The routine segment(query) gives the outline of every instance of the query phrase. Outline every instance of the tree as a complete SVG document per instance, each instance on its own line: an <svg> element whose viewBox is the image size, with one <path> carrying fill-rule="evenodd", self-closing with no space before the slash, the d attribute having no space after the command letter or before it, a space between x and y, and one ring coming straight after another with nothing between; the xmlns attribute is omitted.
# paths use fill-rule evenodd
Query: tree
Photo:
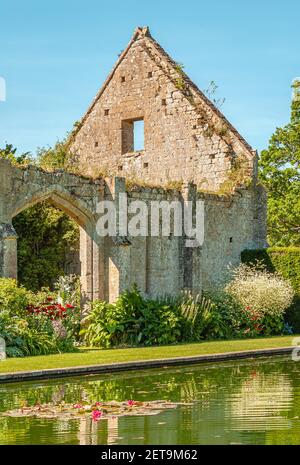
<svg viewBox="0 0 300 465"><path fill-rule="evenodd" d="M14 226L18 235L18 280L28 289L36 291L45 286L52 288L57 279L65 274L67 265L73 254L79 247L79 235L78 226L66 215L61 211L46 202L41 202L25 210L15 217L13 221Z"/></svg>
<svg viewBox="0 0 300 465"><path fill-rule="evenodd" d="M60 210L43 201L23 211L12 220L18 236L18 280L29 289L36 291L44 286L51 287L58 278L65 273L67 263L79 249L79 228L72 220ZM16 153L17 149L10 144L6 144L5 148L0 149L0 157L10 160L14 164L21 165L32 163L47 169L63 168L66 157L63 143L58 142L54 148L39 149L37 159L31 159L28 152L17 157Z"/></svg>
<svg viewBox="0 0 300 465"><path fill-rule="evenodd" d="M291 119L289 123L281 128L277 128L269 142L269 146L267 150L262 151L260 161L260 178L267 188L268 192L268 239L271 246L300 246L300 80L295 80L292 86L293 90L293 98L291 108Z"/></svg>
<svg viewBox="0 0 300 465"><path fill-rule="evenodd" d="M29 152L24 153L19 156L16 155L16 153L17 149L13 147L12 143L11 145L6 143L5 148L1 149L0 147L0 158L8 159L9 160L13 163L22 164L31 161L30 154Z"/></svg>

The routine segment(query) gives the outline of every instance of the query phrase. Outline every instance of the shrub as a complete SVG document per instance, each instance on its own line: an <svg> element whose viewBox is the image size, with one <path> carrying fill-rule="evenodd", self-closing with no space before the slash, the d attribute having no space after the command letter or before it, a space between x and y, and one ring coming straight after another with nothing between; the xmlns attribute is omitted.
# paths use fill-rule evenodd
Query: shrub
<svg viewBox="0 0 300 465"><path fill-rule="evenodd" d="M250 265L242 264L233 271L233 279L226 287L226 291L242 305L243 311L252 321L258 331L267 335L272 334L278 334L282 332L284 325L284 321L283 317L284 313L291 304L294 296L294 292L290 283L277 274L269 272L262 263L257 262L256 265Z"/></svg>
<svg viewBox="0 0 300 465"><path fill-rule="evenodd" d="M52 337L52 331L47 331L39 325L33 325L30 320L16 316L12 316L7 310L0 312L0 335L5 339L6 345L6 352L9 357L20 357L28 355L43 355L56 352L55 338Z"/></svg>
<svg viewBox="0 0 300 465"><path fill-rule="evenodd" d="M181 337L183 341L199 341L205 339L220 339L229 337L231 333L217 303L215 299L216 293L210 295L207 293L201 296L199 295L194 295L189 291L183 291L173 304L176 307L178 307L183 318L181 326Z"/></svg>
<svg viewBox="0 0 300 465"><path fill-rule="evenodd" d="M83 321L83 328L81 333L84 338L85 343L91 346L98 346L106 348L118 346L155 345L158 344L169 344L177 342L180 338L180 330L182 319L179 309L174 307L166 301L161 300L159 301L144 299L135 286L131 291L125 291L118 299L115 304L98 301L93 302L91 312Z"/></svg>
<svg viewBox="0 0 300 465"><path fill-rule="evenodd" d="M300 247L270 247L272 248L257 250L244 250L241 257L243 262L249 264L254 263L258 260L262 262L270 272L277 272L286 279L288 279L291 283L295 292L295 296L291 306L288 308L284 317L285 321L292 326L295 332L300 332Z"/></svg>
<svg viewBox="0 0 300 465"><path fill-rule="evenodd" d="M255 265L250 265L242 264L233 271L233 279L226 287L227 292L238 300L245 308L250 307L252 311L260 316L271 315L282 315L287 308L291 305L294 296L294 292L290 283L277 274L268 272L262 263L258 263Z"/></svg>
<svg viewBox="0 0 300 465"><path fill-rule="evenodd" d="M107 348L125 346L146 346L215 339L226 339L238 337L253 337L262 334L275 334L283 330L282 313L271 314L265 311L259 314L249 306L240 301L234 293L236 282L235 280L229 285L230 291L221 291L207 292L202 295L194 295L190 292L182 292L178 297L165 297L154 300L143 298L136 287L123 293L114 304L100 301L96 301L91 304L91 313L82 321L82 329L80 333L86 345Z"/></svg>
<svg viewBox="0 0 300 465"><path fill-rule="evenodd" d="M55 301L55 296L49 296L49 290L44 289L38 293L34 294L21 286L19 287L15 280L10 279L0 278L0 336L5 339L8 356L42 355L51 353L74 350L74 344L75 328L79 326L78 315L77 311L72 305L68 304L63 305Z"/></svg>
<svg viewBox="0 0 300 465"><path fill-rule="evenodd" d="M242 261L247 264L254 264L258 261L263 263L268 271L272 272L276 272L286 279L290 281L296 294L300 296L300 247L272 247L272 248L257 250L244 250L241 255Z"/></svg>
<svg viewBox="0 0 300 465"><path fill-rule="evenodd" d="M21 315L25 315L27 307L30 301L30 294L26 289L21 286L18 286L16 280L12 279L4 278L0 278L0 311L6 311L11 312L15 314Z"/></svg>

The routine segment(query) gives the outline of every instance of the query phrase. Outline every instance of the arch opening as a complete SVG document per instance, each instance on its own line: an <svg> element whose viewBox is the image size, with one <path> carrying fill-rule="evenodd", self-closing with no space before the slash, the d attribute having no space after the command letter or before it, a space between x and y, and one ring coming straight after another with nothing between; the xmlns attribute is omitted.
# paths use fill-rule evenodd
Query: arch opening
<svg viewBox="0 0 300 465"><path fill-rule="evenodd" d="M21 260L28 260L27 267L30 273L30 267L34 266L34 258L37 258L40 252L38 243L36 254L32 253L31 247L38 242L38 229L36 235L34 227L24 232L24 227L29 221L29 225L34 226L34 214L39 213L43 218L37 218L36 226L45 226L41 234L46 243L40 262L41 266L51 259L51 244L54 248L52 255L61 255L55 258L54 263L58 264L64 253L68 252L68 260L63 266L54 266L53 276L50 283L53 287L54 276L59 270L61 274L80 274L82 303L97 298L101 298L104 286L102 272L103 266L101 262L102 256L99 250L99 242L95 236L95 224L93 213L85 202L79 199L60 186L56 186L57 188L35 193L28 198L22 198L14 203L14 209L11 217L19 239L19 247L15 246L15 254L18 258L18 263L22 266ZM24 283L24 265L23 274L19 272L20 282L24 284L29 288L34 287L49 286L49 279L43 282L43 276L36 280L34 286L30 286L29 279ZM59 237L60 232L67 235L67 242L64 250L63 238ZM46 223L52 219L54 223L54 237L50 237L52 225ZM66 251L71 244L73 239L73 250ZM23 234L19 232L23 222ZM16 275L17 273L17 259L15 259L16 265ZM12 246L10 254L14 254ZM38 268L34 273L39 274ZM41 225L45 220L46 224Z"/></svg>

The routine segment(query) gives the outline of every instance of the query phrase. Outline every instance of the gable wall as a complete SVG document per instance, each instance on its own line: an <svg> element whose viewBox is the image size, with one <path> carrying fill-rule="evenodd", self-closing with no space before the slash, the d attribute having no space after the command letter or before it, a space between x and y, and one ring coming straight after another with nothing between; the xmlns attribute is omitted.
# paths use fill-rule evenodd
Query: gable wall
<svg viewBox="0 0 300 465"><path fill-rule="evenodd" d="M117 68L113 77L76 136L71 149L77 155L82 172L95 176L104 173L115 174L155 184L166 184L173 181L192 180L205 189L216 189L226 177L226 172L231 166L232 147L228 146L218 134L208 134L206 121L201 118L195 108L170 79L163 69L167 67L161 57L162 67L159 63L157 53L155 63L143 45L145 39L139 39L132 45L124 59ZM122 120L130 119L144 117L145 131L145 151L122 154ZM105 110L109 110L109 114L105 117ZM148 72L152 72L152 77L148 77ZM126 78L122 83L122 76Z"/></svg>

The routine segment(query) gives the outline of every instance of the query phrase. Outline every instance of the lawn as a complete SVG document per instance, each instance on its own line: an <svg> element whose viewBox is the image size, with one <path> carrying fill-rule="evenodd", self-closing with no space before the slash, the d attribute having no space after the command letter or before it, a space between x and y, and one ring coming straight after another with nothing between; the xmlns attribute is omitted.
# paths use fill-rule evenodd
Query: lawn
<svg viewBox="0 0 300 465"><path fill-rule="evenodd" d="M260 349L287 347L292 346L292 342L295 335L291 336L284 336L237 340L225 341L212 341L189 344L181 344L174 346L166 346L143 348L109 349L111 350L91 349L81 349L75 353L58 354L45 356L40 356L20 358L12 358L0 362L0 373L40 370L90 365L105 364L120 362L140 361L144 360L190 356L213 354L231 352Z"/></svg>

